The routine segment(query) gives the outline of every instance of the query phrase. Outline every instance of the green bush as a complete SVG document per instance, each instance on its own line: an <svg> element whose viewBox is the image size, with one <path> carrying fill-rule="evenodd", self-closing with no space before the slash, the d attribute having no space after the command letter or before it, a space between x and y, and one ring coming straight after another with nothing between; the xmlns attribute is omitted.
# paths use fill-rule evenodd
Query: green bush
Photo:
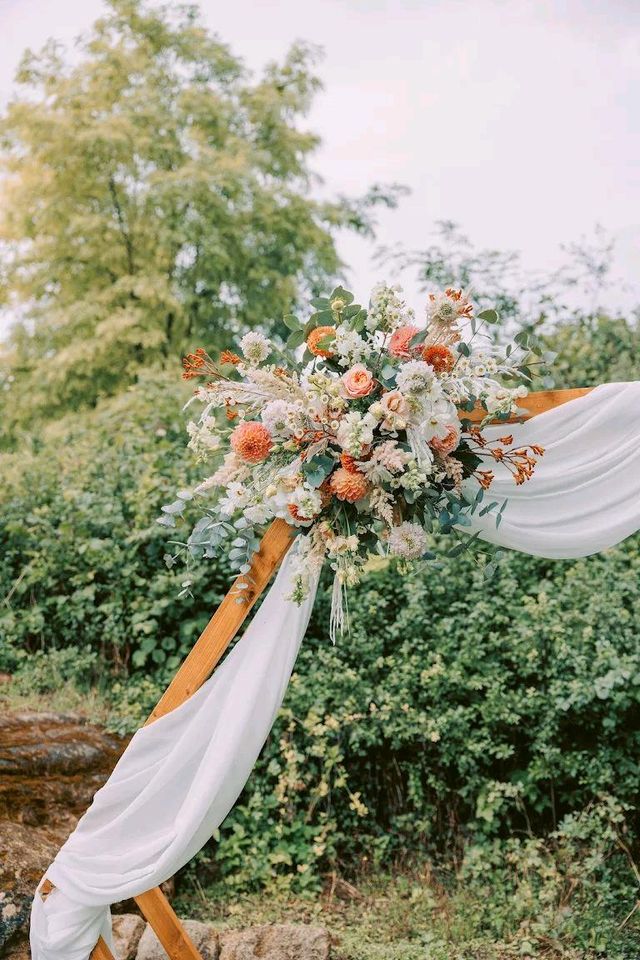
<svg viewBox="0 0 640 960"><path fill-rule="evenodd" d="M95 681L105 681L104 673L120 675L143 669L162 683L171 675L227 589L228 571L222 566L201 566L191 572L197 602L177 599L185 569L167 569L162 558L167 549L167 533L155 522L160 508L188 478L199 474L185 450L184 419L179 410L187 396L176 381L157 375L88 414L70 417L48 427L43 435L23 442L20 452L0 455L3 486L0 495L0 598L0 670L27 669L24 658L37 652L70 646L88 647L98 655L93 674Z"/></svg>
<svg viewBox="0 0 640 960"><path fill-rule="evenodd" d="M425 567L406 577L390 566L371 573L351 598L352 631L334 648L327 641L328 587L320 596L280 718L242 800L225 823L216 857L219 868L237 883L261 882L283 873L298 886L314 882L326 863L387 865L420 853L440 852L510 836L551 834L561 821L607 794L632 805L640 788L640 652L636 641L640 630L638 538L604 554L568 563L510 555L489 588L472 559L451 561L438 571Z"/></svg>

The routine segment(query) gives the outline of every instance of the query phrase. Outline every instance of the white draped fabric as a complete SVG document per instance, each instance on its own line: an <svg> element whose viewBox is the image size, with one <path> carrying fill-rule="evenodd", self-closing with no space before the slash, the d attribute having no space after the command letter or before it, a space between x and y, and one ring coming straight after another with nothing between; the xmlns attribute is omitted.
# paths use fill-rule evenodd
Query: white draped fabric
<svg viewBox="0 0 640 960"><path fill-rule="evenodd" d="M227 815L246 782L280 707L313 604L316 586L300 609L285 599L296 559L294 546L248 630L209 681L186 703L136 734L106 785L101 790L46 874L56 887L44 901L36 894L32 914L31 943L33 960L87 960L99 935L110 941L109 904L144 892L169 878L197 852ZM607 385L520 425L486 429L490 437L512 432L516 444L540 443L547 450L531 481L517 488L505 468L497 464L490 498L509 501L498 529L494 515L473 516L473 528L486 540L524 552L554 558L573 558L606 549L640 529L640 383Z"/></svg>
<svg viewBox="0 0 640 960"><path fill-rule="evenodd" d="M590 555L613 546L640 529L640 382L601 385L583 397L541 414L522 424L484 428L483 433L489 440L512 433L515 445L539 444L546 450L530 481L516 488L507 467L498 463L492 465L495 479L485 497L485 502L509 500L497 529L495 513L472 517L472 530L480 530L482 538L504 547L548 558L567 559Z"/></svg>
<svg viewBox="0 0 640 960"><path fill-rule="evenodd" d="M315 599L316 583L302 607L287 601L295 559L295 544L282 566L271 589L244 634L212 676L184 705L137 731L105 786L96 793L93 802L45 875L56 887L44 900L36 893L31 916L31 948L33 960L87 960L100 934L111 943L110 904L139 894L164 882L193 857L227 815L245 785L281 705Z"/></svg>

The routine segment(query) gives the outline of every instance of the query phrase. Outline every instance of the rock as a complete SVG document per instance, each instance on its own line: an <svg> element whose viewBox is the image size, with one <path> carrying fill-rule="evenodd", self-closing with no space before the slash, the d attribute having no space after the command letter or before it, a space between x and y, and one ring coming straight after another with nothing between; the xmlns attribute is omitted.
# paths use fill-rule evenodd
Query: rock
<svg viewBox="0 0 640 960"><path fill-rule="evenodd" d="M59 824L62 837L68 834L112 769L124 747L122 740L88 723L81 717L48 713L21 712L0 717L0 817L32 826Z"/></svg>
<svg viewBox="0 0 640 960"><path fill-rule="evenodd" d="M26 826L6 820L0 820L0 949L4 947L10 939L28 927L30 909L33 893L43 873L55 855L59 845L58 841Z"/></svg>
<svg viewBox="0 0 640 960"><path fill-rule="evenodd" d="M189 936L200 953L203 960L219 960L220 953L219 948L218 935L215 929L209 925L192 920L184 920L183 924ZM150 925L147 925L139 943L136 960L167 960L168 955L162 947Z"/></svg>
<svg viewBox="0 0 640 960"><path fill-rule="evenodd" d="M77 717L50 713L20 712L0 715L0 951L10 941L26 937L33 893L44 872L90 802L95 791L105 782L126 742Z"/></svg>
<svg viewBox="0 0 640 960"><path fill-rule="evenodd" d="M113 917L112 926L116 960L135 960L139 944L145 929L145 922L141 917L134 914L124 914Z"/></svg>
<svg viewBox="0 0 640 960"><path fill-rule="evenodd" d="M330 938L326 928L303 925L283 925L258 926L236 931L228 931L220 935L220 960L253 960L258 957L262 960L330 960Z"/></svg>

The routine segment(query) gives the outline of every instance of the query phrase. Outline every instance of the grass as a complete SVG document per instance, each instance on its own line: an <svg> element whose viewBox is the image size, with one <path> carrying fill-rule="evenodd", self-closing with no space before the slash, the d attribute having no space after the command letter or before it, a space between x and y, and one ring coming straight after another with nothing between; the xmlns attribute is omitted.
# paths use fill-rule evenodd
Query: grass
<svg viewBox="0 0 640 960"><path fill-rule="evenodd" d="M226 928L268 923L298 923L322 925L330 931L333 945L332 960L526 960L636 960L640 954L640 931L633 919L622 926L606 904L584 900L559 908L555 934L547 916L543 924L535 913L522 920L522 903L502 897L489 876L485 885L442 884L428 868L398 875L380 874L363 879L355 886L332 876L322 894L295 898L283 891L238 895L219 886L203 890L192 871L183 878L177 904L178 913Z"/></svg>

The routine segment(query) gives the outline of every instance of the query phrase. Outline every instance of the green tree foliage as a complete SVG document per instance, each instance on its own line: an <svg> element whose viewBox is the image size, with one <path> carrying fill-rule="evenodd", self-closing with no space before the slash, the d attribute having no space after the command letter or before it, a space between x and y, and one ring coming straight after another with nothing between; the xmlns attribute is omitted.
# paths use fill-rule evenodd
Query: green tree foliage
<svg viewBox="0 0 640 960"><path fill-rule="evenodd" d="M142 365L171 360L201 341L213 350L230 329L276 323L305 294L341 270L333 236L341 226L370 232L372 206L395 203L396 191L374 188L360 201L319 202L312 197L309 158L319 140L300 124L320 84L313 71L314 49L294 45L281 64L272 64L254 81L226 45L203 29L193 6L144 4L143 0L108 0L106 13L82 43L80 60L69 66L53 42L39 54L26 53L16 79L24 92L10 103L0 127L4 171L0 225L0 303L21 316L3 363L8 411L24 423L35 412L49 416L109 394L134 381Z"/></svg>

